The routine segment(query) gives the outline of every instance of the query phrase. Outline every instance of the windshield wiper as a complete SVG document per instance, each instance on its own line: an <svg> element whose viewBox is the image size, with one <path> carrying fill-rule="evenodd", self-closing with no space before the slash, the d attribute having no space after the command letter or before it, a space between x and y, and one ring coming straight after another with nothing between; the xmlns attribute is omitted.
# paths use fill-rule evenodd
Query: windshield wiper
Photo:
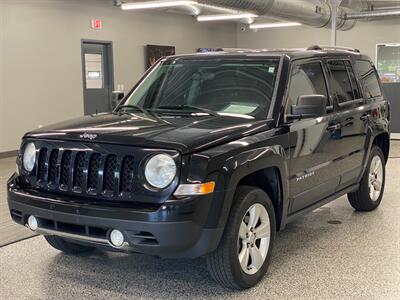
<svg viewBox="0 0 400 300"><path fill-rule="evenodd" d="M119 112L122 109L135 109L147 114L148 113L150 113L147 110L142 107L135 105L121 105L116 108L115 112Z"/></svg>
<svg viewBox="0 0 400 300"><path fill-rule="evenodd" d="M208 114L212 116L218 116L220 115L216 112L205 108L187 104L182 104L184 105L172 106L160 106L155 109L159 109L175 110L194 109Z"/></svg>

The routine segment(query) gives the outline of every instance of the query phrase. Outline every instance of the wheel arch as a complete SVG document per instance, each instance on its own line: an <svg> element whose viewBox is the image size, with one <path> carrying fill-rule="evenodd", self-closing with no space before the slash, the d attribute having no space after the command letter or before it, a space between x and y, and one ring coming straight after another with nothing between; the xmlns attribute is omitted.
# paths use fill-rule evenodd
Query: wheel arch
<svg viewBox="0 0 400 300"><path fill-rule="evenodd" d="M260 188L268 194L274 206L277 226L277 230L282 229L286 223L286 214L283 212L287 211L288 205L287 162L284 152L269 151L265 151L263 157L260 157L255 160L248 160L238 168L235 169L231 174L227 185L228 187L225 194L223 214L220 220L220 226L225 226L227 220L232 206L235 193L238 186L243 185L249 185Z"/></svg>
<svg viewBox="0 0 400 300"><path fill-rule="evenodd" d="M375 145L379 147L382 151L384 155L385 161L386 162L388 161L390 148L390 138L389 133L385 132L384 132L375 136L372 142L372 145Z"/></svg>

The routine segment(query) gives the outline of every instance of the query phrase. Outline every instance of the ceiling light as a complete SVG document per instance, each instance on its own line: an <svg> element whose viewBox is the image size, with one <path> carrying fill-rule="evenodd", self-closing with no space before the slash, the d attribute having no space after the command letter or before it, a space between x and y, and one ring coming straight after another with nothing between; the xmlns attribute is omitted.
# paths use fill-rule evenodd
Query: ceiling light
<svg viewBox="0 0 400 300"><path fill-rule="evenodd" d="M177 6L190 5L197 4L197 2L195 1L189 1L183 0L179 1L179 0L174 1L170 1L166 0L168 1L154 1L140 2L136 2L122 3L121 5L121 9L126 10L132 10L145 9L154 8L173 7Z"/></svg>
<svg viewBox="0 0 400 300"><path fill-rule="evenodd" d="M257 17L257 15L249 13L245 13L243 14L228 14L208 15L202 15L197 17L197 21L201 21L199 22L206 21L211 21L230 20L240 19L249 18L253 18Z"/></svg>
<svg viewBox="0 0 400 300"><path fill-rule="evenodd" d="M301 23L293 22L277 22L275 23L264 23L252 24L248 27L251 29L260 29L271 28L290 27L295 26L299 26L303 25Z"/></svg>

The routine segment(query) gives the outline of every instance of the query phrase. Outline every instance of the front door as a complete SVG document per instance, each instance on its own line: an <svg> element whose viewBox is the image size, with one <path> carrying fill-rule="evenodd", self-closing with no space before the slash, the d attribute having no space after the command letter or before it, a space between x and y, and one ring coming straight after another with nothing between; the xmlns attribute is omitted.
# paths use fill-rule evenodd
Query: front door
<svg viewBox="0 0 400 300"><path fill-rule="evenodd" d="M340 174L337 172L335 162L338 156L337 151L338 144L336 137L336 130L340 121L332 106L333 102L328 93L327 86L327 76L322 62L317 60L310 60L294 63L291 68L287 100L286 114L290 114L291 105L296 105L300 96L317 94L326 96L328 100L327 114L312 118L305 118L293 121L288 121L290 145L289 181L290 187L289 195L290 199L290 205L289 212L294 213L313 204L334 193L340 181Z"/></svg>
<svg viewBox="0 0 400 300"><path fill-rule="evenodd" d="M107 43L84 41L82 43L82 60L84 96L84 111L85 115L111 111L111 99L113 83L112 52L111 43Z"/></svg>

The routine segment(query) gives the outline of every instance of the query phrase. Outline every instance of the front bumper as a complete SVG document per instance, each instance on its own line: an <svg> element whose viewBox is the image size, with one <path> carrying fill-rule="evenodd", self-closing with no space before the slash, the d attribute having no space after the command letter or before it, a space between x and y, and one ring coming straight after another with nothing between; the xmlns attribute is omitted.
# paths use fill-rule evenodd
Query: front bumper
<svg viewBox="0 0 400 300"><path fill-rule="evenodd" d="M60 196L50 195L33 190L25 190L19 185L18 176L13 176L8 183L8 203L12 219L21 225L25 225L30 214L37 217L39 221L38 233L50 235L55 235L81 243L93 245L119 251L136 252L170 258L193 258L203 256L211 252L217 247L223 232L223 228L208 228L206 225L212 201L214 195L203 196L165 202L164 204L158 207L99 205L73 199L65 199ZM113 229L118 229L123 233L126 241L123 247L116 249L108 242L109 233Z"/></svg>

